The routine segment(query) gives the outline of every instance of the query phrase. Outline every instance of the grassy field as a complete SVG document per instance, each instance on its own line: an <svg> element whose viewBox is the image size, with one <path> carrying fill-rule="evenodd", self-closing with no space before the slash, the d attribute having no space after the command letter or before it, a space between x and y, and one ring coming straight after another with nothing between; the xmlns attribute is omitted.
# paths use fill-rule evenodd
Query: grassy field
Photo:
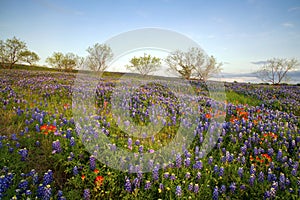
<svg viewBox="0 0 300 200"><path fill-rule="evenodd" d="M85 109L84 100L90 97L84 93L84 85L77 90L72 89L77 73L66 73L46 68L18 66L10 70L0 69L0 117L0 199L167 199L298 199L300 178L298 168L300 139L298 110L299 104L298 88L285 88L286 94L276 97L278 88L272 87L262 92L264 98L258 98L253 94L259 94L260 87L240 84L226 85L226 99L220 103L207 97L204 85L192 86L195 90L200 92L192 96L183 88L175 95L167 89L159 85L144 83L143 87L135 89L133 94L128 93L132 88L131 82L127 80L116 81L124 74L116 73L105 73L102 80L97 84L97 92L92 110ZM175 140L173 156L163 160L157 152ZM151 158L143 164L132 165L118 150L142 159ZM135 126L148 128L145 134L133 135L130 128ZM191 136L192 140L187 147L184 142L176 140L176 135L185 130L193 130L189 132L182 132L182 141ZM130 99L128 105L119 101L113 102L114 93ZM80 98L79 102L74 102L74 92L78 92ZM130 118L130 122L119 120L118 116ZM83 84L90 84L92 80L83 80ZM268 103L269 92L274 101ZM116 168L124 164L123 172ZM76 115L74 107L78 108L80 115ZM273 106L275 100L279 101L279 106ZM283 102L294 102L292 107ZM141 173L146 166L149 172ZM120 110L114 110L114 106L119 106ZM162 129L155 130L160 124ZM247 87L248 93L242 92Z"/></svg>

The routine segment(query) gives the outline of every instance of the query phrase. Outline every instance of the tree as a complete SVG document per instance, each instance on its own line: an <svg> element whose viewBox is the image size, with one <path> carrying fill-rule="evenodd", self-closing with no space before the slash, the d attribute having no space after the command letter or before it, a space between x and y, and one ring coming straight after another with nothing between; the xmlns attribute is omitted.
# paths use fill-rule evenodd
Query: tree
<svg viewBox="0 0 300 200"><path fill-rule="evenodd" d="M130 61L131 65L126 65L126 68L129 70L133 71L137 71L144 76L155 71L157 71L160 66L161 62L160 63L160 58L154 57L153 57L150 55L144 54L144 56L138 57L133 57Z"/></svg>
<svg viewBox="0 0 300 200"><path fill-rule="evenodd" d="M212 76L217 74L220 73L221 69L222 63L217 63L216 59L212 56L209 59L207 64L206 65L202 65L194 68L195 73L194 74L195 78L205 81L209 78L213 77Z"/></svg>
<svg viewBox="0 0 300 200"><path fill-rule="evenodd" d="M7 53L5 48L5 44L1 39L0 42L0 59L1 59L0 61L4 68L4 65L8 62L6 53Z"/></svg>
<svg viewBox="0 0 300 200"><path fill-rule="evenodd" d="M21 61L28 63L30 65L34 64L34 63L39 61L40 59L38 55L34 52L28 50L24 50L26 51L22 51L20 54L21 58Z"/></svg>
<svg viewBox="0 0 300 200"><path fill-rule="evenodd" d="M178 73L184 78L188 80L192 78L194 78L205 81L214 74L219 73L221 69L221 63L217 63L215 58L212 56L209 58L206 57L203 52L200 48L190 48L187 52L183 52L179 50L170 53L170 54L165 60L171 71L174 71Z"/></svg>
<svg viewBox="0 0 300 200"><path fill-rule="evenodd" d="M9 69L10 68L19 61L21 60L22 55L21 55L23 51L26 51L27 49L26 43L15 37L11 38L13 39L7 39L4 43L1 39L0 46L1 50L0 51L1 61L3 65L9 64L8 65Z"/></svg>
<svg viewBox="0 0 300 200"><path fill-rule="evenodd" d="M96 43L94 46L90 47L88 47L87 51L89 54L87 57L86 62L87 66L92 70L98 72L102 72L107 69L107 62L112 59L113 55L111 48L108 45L104 44L100 44Z"/></svg>
<svg viewBox="0 0 300 200"><path fill-rule="evenodd" d="M257 77L261 79L262 81L266 82L270 82L273 84L279 84L283 81L288 81L289 79L287 73L292 70L299 66L299 62L295 59L285 59L273 58L273 59L266 60L268 61L261 67L261 69L257 71Z"/></svg>
<svg viewBox="0 0 300 200"><path fill-rule="evenodd" d="M49 56L46 60L47 63L51 65L51 66L60 70L69 71L71 71L75 69L78 63L79 57L76 55L72 53L68 53L64 55L63 53L59 52L54 52L50 58Z"/></svg>

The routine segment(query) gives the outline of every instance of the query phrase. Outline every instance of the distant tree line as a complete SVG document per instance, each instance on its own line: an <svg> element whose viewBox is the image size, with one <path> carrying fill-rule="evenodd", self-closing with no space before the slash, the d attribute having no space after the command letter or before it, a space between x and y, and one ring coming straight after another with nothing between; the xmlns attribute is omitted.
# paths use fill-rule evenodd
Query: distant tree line
<svg viewBox="0 0 300 200"><path fill-rule="evenodd" d="M186 51L177 50L172 52L164 59L149 55L145 53L143 56L137 57L133 57L126 66L127 69L133 72L137 72L145 76L159 70L163 60L169 68L169 71L174 72L181 77L188 80L195 79L205 81L209 78L221 72L222 63L217 62L215 56L206 56L202 49L194 47L189 49ZM71 71L75 69L81 69L87 67L93 71L102 73L107 69L108 63L113 57L113 53L109 45L97 43L87 48L88 55L85 57L81 57L73 53L68 53L54 52L51 56L47 57L46 62L54 68L64 71ZM19 63L28 63L30 66L41 60L35 52L28 50L26 43L15 37L12 38L5 41L0 40L0 64L5 68L12 68L13 65ZM287 74L298 66L299 62L295 59L282 59L274 58L267 61L265 65L262 65L256 76L265 82L269 82L273 84L278 84L285 80L289 80Z"/></svg>

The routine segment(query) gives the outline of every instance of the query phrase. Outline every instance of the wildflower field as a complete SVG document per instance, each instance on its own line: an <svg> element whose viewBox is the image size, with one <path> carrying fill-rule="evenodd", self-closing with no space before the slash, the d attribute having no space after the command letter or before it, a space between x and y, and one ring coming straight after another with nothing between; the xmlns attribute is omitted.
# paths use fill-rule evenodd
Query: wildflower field
<svg viewBox="0 0 300 200"><path fill-rule="evenodd" d="M0 199L162 199L300 199L300 175L299 170L300 148L300 86L284 85L277 86L240 83L225 83L226 99L219 101L210 98L205 83L190 82L194 95L187 95L183 89L176 90L184 102L180 101L172 91L159 84L145 84L136 89L133 96L127 93L131 87L131 80L121 79L119 75L109 74L101 78L94 93L93 110L85 110L80 101L74 102L74 91L80 95L87 95L80 92L86 88L73 89L77 73L16 69L6 70L2 69L0 76ZM174 141L170 152L171 158L166 160L155 153ZM120 150L143 161L143 165L128 162L129 158L120 153ZM130 100L127 105L122 99L112 99L115 92ZM183 130L192 130L189 145L185 145L188 137ZM137 125L143 130L134 135L132 125ZM179 131L183 131L180 142L176 140ZM129 114L125 115L118 108L127 109ZM86 115L78 115L74 106ZM153 159L147 159L149 155L158 155ZM79 80L88 84L92 80ZM114 90L117 84L120 90ZM152 135L148 132L158 131ZM81 96L84 100L89 96ZM182 120L186 116L190 120Z"/></svg>

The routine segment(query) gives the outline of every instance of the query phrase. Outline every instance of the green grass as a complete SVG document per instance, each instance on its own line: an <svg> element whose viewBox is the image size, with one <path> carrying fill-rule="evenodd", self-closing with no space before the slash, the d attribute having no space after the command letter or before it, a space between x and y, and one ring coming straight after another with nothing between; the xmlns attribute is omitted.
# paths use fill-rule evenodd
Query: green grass
<svg viewBox="0 0 300 200"><path fill-rule="evenodd" d="M234 104L242 104L246 105L246 104L250 106L257 106L261 104L263 102L255 98L248 96L246 96L242 94L237 93L233 91L226 91L226 98L228 102L230 102Z"/></svg>

